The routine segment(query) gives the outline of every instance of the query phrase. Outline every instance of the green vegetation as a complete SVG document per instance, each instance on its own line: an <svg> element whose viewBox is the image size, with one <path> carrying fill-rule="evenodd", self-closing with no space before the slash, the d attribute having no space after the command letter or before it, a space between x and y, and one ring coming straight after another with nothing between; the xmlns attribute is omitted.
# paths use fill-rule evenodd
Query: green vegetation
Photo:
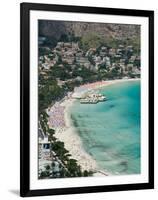
<svg viewBox="0 0 158 200"><path fill-rule="evenodd" d="M90 48L97 48L103 43L103 39L96 34L94 33L90 33L85 35L81 38L80 44L80 48L84 50L85 51L86 51Z"/></svg>
<svg viewBox="0 0 158 200"><path fill-rule="evenodd" d="M83 83L85 83L89 81L90 77L91 77L96 74L97 73L95 73L92 71L88 69L83 66L77 65L73 71L72 74L72 78L74 78L78 76L82 77L83 79Z"/></svg>
<svg viewBox="0 0 158 200"><path fill-rule="evenodd" d="M91 33L84 35L80 40L80 48L86 51L91 48L96 48L98 53L98 50L99 52L101 46L107 46L109 48L116 48L120 45L124 45L127 46L132 44L132 47L133 45L135 51L133 52L138 54L140 50L140 37L131 38L123 39L125 40L119 39L115 39L111 37L109 38L104 39L97 35L98 34L92 33Z"/></svg>
<svg viewBox="0 0 158 200"><path fill-rule="evenodd" d="M49 128L47 122L48 122L47 117L48 119L48 116L46 112L43 111L39 113L39 118L40 126L44 134L46 135Z"/></svg>
<svg viewBox="0 0 158 200"><path fill-rule="evenodd" d="M71 77L69 73L67 65L63 65L65 66L62 68L57 65L53 66L53 69L50 73L51 76L57 78L61 78L59 79L63 81L66 80L71 78Z"/></svg>
<svg viewBox="0 0 158 200"><path fill-rule="evenodd" d="M57 100L58 99L63 97L64 93L64 91L62 87L58 86L57 81L55 79L51 78L48 75L47 79L43 79L43 77L39 82L39 113L41 112L49 106L52 102L53 101Z"/></svg>
<svg viewBox="0 0 158 200"><path fill-rule="evenodd" d="M51 52L49 48L45 47L39 47L39 56L42 56L47 55Z"/></svg>
<svg viewBox="0 0 158 200"><path fill-rule="evenodd" d="M73 42L71 41L76 42L80 41L80 37L76 37L73 32L72 34L71 32L71 34L62 34L60 37L59 41L66 42Z"/></svg>

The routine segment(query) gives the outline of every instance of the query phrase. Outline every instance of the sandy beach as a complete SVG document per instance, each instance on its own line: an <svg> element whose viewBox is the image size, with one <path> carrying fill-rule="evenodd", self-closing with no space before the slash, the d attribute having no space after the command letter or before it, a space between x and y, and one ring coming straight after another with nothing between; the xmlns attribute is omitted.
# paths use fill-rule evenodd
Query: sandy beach
<svg viewBox="0 0 158 200"><path fill-rule="evenodd" d="M95 161L95 160L92 159L90 155L85 152L82 146L82 143L79 136L77 134L75 129L72 124L70 116L69 109L72 104L75 100L73 99L68 99L61 103L62 106L65 106L64 116L65 120L66 127L61 130L62 129L57 129L55 136L61 141L63 141L65 145L65 148L69 151L72 156L72 158L76 159L83 170L95 170L97 169L97 165Z"/></svg>
<svg viewBox="0 0 158 200"><path fill-rule="evenodd" d="M135 81L140 80L140 78L137 78L133 79L120 79L112 80L104 81L100 81L93 83L85 84L79 87L81 88L94 89L99 89L97 88L108 86L113 84L122 83L120 82Z"/></svg>
<svg viewBox="0 0 158 200"><path fill-rule="evenodd" d="M104 172L99 169L96 162L84 149L82 145L82 142L76 131L76 130L72 123L70 115L69 110L75 100L75 99L72 98L71 97L67 98L63 101L60 104L61 107L64 108L64 122L62 127L56 127L55 130L55 137L61 141L63 141L65 145L65 148L69 151L73 158L77 160L79 165L81 166L82 170L91 170L96 172L97 176L105 176L109 174L108 172ZM101 81L93 83L87 84L85 84L79 87L79 89L82 88L86 88L90 90L96 89L118 83L128 81L132 81L141 80L139 79L118 79L120 80ZM51 127L51 120L49 123ZM51 110L53 108L52 106Z"/></svg>

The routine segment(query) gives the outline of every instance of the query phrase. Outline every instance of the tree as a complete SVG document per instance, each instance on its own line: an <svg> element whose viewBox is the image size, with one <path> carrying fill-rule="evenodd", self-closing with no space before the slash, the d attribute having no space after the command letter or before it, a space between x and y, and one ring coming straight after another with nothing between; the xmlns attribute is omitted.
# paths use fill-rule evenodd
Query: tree
<svg viewBox="0 0 158 200"><path fill-rule="evenodd" d="M50 165L46 165L45 168L45 169L49 171L50 169Z"/></svg>
<svg viewBox="0 0 158 200"><path fill-rule="evenodd" d="M43 111L42 113L41 111L39 118L39 122L41 127L40 127L45 135L47 134L48 127L47 122L48 122L47 117L48 117L47 113Z"/></svg>
<svg viewBox="0 0 158 200"><path fill-rule="evenodd" d="M106 69L106 63L103 63L99 65L99 70L104 69Z"/></svg>
<svg viewBox="0 0 158 200"><path fill-rule="evenodd" d="M71 177L76 177L77 175L77 170L75 169L78 169L77 162L75 159L72 159L68 160L68 161L66 165L67 168L69 172Z"/></svg>
<svg viewBox="0 0 158 200"><path fill-rule="evenodd" d="M86 51L90 48L95 48L99 47L102 43L103 42L101 37L97 34L90 32L92 33L89 33L83 36L80 43L80 47L85 51Z"/></svg>
<svg viewBox="0 0 158 200"><path fill-rule="evenodd" d="M69 39L67 34L61 34L59 41L65 42L69 42Z"/></svg>
<svg viewBox="0 0 158 200"><path fill-rule="evenodd" d="M83 176L87 177L88 176L88 172L89 171L85 170L84 169Z"/></svg>
<svg viewBox="0 0 158 200"><path fill-rule="evenodd" d="M52 129L49 128L47 132L48 132L48 140L51 142L56 141L56 137L54 137L55 131L56 130Z"/></svg>
<svg viewBox="0 0 158 200"><path fill-rule="evenodd" d="M93 65L95 65L95 61L93 60L92 55L89 55L88 58L89 62Z"/></svg>
<svg viewBox="0 0 158 200"><path fill-rule="evenodd" d="M40 178L43 178L41 179L48 177L49 177L50 173L47 171L42 171L40 174Z"/></svg>

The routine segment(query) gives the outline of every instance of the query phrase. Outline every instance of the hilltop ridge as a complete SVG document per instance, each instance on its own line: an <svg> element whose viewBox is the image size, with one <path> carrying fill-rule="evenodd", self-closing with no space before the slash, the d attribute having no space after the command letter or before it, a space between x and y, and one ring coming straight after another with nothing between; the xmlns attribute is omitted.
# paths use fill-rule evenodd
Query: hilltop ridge
<svg viewBox="0 0 158 200"><path fill-rule="evenodd" d="M135 25L119 24L104 23L84 22L73 22L63 21L45 20L40 20L39 27L39 36L52 37L53 37L58 40L61 36L63 34L74 34L75 37L82 37L90 33L96 33L101 37L107 40L112 39L123 40L128 38L132 39L134 38L138 38L140 35L140 27L139 25Z"/></svg>

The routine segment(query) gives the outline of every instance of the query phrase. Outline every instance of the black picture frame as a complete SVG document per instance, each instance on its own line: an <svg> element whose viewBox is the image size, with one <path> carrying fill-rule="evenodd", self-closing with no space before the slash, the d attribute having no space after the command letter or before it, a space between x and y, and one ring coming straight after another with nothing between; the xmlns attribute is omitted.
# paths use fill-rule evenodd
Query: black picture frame
<svg viewBox="0 0 158 200"><path fill-rule="evenodd" d="M20 140L20 195L23 197L33 196L54 195L67 194L86 193L101 192L118 191L129 190L150 189L154 189L154 11L142 10L119 9L111 8L87 7L78 6L60 5L43 4L27 3L21 3L20 8L21 32L20 36L21 46L20 50L21 52L20 61L21 69L20 78L21 76L20 85L20 90L21 96L20 100L21 104L20 119L20 133L21 131ZM82 187L68 188L50 189L30 190L30 137L29 133L30 121L30 60L30 44L29 46L30 37L29 33L30 29L30 10L51 11L70 12L78 13L107 14L128 16L132 16L147 17L149 20L149 84L149 114L148 118L149 122L149 183L124 184L120 185L92 186Z"/></svg>

